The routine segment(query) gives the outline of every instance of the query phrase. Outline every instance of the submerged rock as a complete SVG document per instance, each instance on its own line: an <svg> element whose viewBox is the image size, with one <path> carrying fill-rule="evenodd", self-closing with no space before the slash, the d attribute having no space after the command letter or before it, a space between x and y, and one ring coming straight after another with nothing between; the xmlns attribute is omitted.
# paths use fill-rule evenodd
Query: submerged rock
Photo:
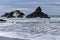
<svg viewBox="0 0 60 40"><path fill-rule="evenodd" d="M5 21L7 20L0 19L0 21L6 22Z"/></svg>
<svg viewBox="0 0 60 40"><path fill-rule="evenodd" d="M15 11L8 13L6 13L0 17L2 17L13 18L17 17L18 18L23 18L25 14L18 10L15 10Z"/></svg>
<svg viewBox="0 0 60 40"><path fill-rule="evenodd" d="M34 18L38 17L43 18L51 18L49 17L48 16L48 15L42 12L41 8L39 6L34 12L26 16L26 18Z"/></svg>

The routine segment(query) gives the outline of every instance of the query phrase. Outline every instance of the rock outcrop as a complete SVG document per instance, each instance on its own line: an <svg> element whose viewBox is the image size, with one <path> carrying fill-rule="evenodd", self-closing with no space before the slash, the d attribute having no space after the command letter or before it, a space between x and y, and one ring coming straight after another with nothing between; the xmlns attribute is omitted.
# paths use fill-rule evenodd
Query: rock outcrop
<svg viewBox="0 0 60 40"><path fill-rule="evenodd" d="M5 14L0 17L6 17L10 14L9 13L5 13Z"/></svg>
<svg viewBox="0 0 60 40"><path fill-rule="evenodd" d="M41 8L39 6L34 12L26 16L26 18L38 18L36 17L45 18L51 18L49 17L48 16L48 15L42 12Z"/></svg>
<svg viewBox="0 0 60 40"><path fill-rule="evenodd" d="M14 11L18 13L16 14L18 18L21 17L19 18L24 18L22 17L26 15L18 10Z"/></svg>
<svg viewBox="0 0 60 40"><path fill-rule="evenodd" d="M18 10L15 10L15 11L8 13L6 13L0 17L2 17L13 18L17 17L18 18L23 18L25 14Z"/></svg>
<svg viewBox="0 0 60 40"><path fill-rule="evenodd" d="M34 12L26 16L26 18L38 18L36 17L43 18L50 18L48 15L43 12L42 11L41 7L38 7ZM15 17L20 18L22 18L26 15L24 13L18 10L16 10L9 13L6 13L0 17L2 17L13 18L17 18Z"/></svg>

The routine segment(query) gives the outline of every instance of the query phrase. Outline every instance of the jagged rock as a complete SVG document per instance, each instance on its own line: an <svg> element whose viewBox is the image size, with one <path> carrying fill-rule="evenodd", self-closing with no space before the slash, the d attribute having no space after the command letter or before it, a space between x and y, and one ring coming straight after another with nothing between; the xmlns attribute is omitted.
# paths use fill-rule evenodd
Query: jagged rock
<svg viewBox="0 0 60 40"><path fill-rule="evenodd" d="M6 13L0 17L2 17L13 18L17 17L18 18L23 18L23 17L25 14L18 10L15 10L15 11L8 13Z"/></svg>
<svg viewBox="0 0 60 40"><path fill-rule="evenodd" d="M14 15L14 12L10 12L8 16L8 18L14 18L13 13Z"/></svg>
<svg viewBox="0 0 60 40"><path fill-rule="evenodd" d="M39 6L34 12L26 16L26 18L34 18L38 17L43 18L51 18L49 17L48 16L48 15L42 12L41 8Z"/></svg>
<svg viewBox="0 0 60 40"><path fill-rule="evenodd" d="M19 18L23 18L24 15L26 15L18 10L17 10L13 12L18 12L16 14L18 18L21 17Z"/></svg>
<svg viewBox="0 0 60 40"><path fill-rule="evenodd" d="M10 14L9 13L5 13L5 14L0 17L6 17Z"/></svg>

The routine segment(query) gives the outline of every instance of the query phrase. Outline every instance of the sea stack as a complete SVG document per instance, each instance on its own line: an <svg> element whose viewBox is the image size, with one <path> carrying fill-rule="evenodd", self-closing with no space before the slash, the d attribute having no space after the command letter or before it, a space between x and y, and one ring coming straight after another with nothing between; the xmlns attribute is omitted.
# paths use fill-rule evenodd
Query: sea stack
<svg viewBox="0 0 60 40"><path fill-rule="evenodd" d="M18 10L16 10L9 13L6 13L0 17L2 17L13 18L17 18L15 17L19 18L23 18L25 14L22 12Z"/></svg>
<svg viewBox="0 0 60 40"><path fill-rule="evenodd" d="M38 18L36 17L45 18L50 18L48 15L43 12L42 13L41 7L38 7L34 12L26 16L26 18Z"/></svg>

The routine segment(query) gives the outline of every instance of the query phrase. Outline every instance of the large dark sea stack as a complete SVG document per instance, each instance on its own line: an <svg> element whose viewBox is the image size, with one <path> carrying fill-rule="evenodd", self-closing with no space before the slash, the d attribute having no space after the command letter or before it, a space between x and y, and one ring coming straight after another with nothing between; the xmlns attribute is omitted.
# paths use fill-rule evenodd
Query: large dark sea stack
<svg viewBox="0 0 60 40"><path fill-rule="evenodd" d="M2 17L13 18L17 17L18 18L23 18L23 17L25 14L18 10L16 10L9 13L6 13L0 17Z"/></svg>
<svg viewBox="0 0 60 40"><path fill-rule="evenodd" d="M41 7L38 7L34 12L26 16L26 18L38 18L36 17L45 18L51 18L49 17L48 16L48 15L42 12Z"/></svg>

